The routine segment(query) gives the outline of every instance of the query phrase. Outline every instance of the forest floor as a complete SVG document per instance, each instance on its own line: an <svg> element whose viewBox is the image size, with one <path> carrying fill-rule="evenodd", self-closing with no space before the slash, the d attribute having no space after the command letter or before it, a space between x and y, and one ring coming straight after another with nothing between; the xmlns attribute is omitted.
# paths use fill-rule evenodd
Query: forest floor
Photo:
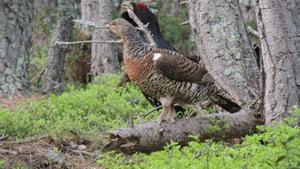
<svg viewBox="0 0 300 169"><path fill-rule="evenodd" d="M92 143L88 141L80 145L76 145L73 141L62 143L58 142L49 136L42 136L38 138L32 138L19 141L12 142L8 142L0 141L0 159L4 160L5 169L15 168L19 166L31 168L37 168L42 169L47 168L70 168L79 169L97 168L101 169L101 167L97 166L95 162L95 158L94 153L91 147ZM59 148L60 151L55 152L55 148Z"/></svg>
<svg viewBox="0 0 300 169"><path fill-rule="evenodd" d="M94 152L92 142L87 140L83 141L79 146L73 141L63 142L56 140L50 136L44 135L45 136L34 137L16 141L7 141L5 136L0 136L0 160L4 160L4 169L8 169L22 167L45 169L44 168L50 169L57 168L88 169L92 168L97 169L102 169L102 167L97 166L96 161L97 156ZM11 110L14 110L18 105L23 104L28 104L32 101L39 100L44 98L44 96L38 95L32 95L29 97L17 97L6 99L0 98L0 107ZM55 152L55 148L59 148L59 151Z"/></svg>
<svg viewBox="0 0 300 169"><path fill-rule="evenodd" d="M44 98L45 97L44 95L36 94L31 94L31 95L24 97L26 96L17 96L9 98L1 98L0 96L0 108L3 108L11 110L15 109L18 105L25 104L27 104L31 102L31 101L40 100Z"/></svg>

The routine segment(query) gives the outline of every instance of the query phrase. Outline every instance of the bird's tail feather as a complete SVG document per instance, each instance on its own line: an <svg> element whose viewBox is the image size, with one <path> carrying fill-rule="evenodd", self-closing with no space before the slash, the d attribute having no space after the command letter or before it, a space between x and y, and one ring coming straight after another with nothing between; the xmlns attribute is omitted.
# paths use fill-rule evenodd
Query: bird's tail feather
<svg viewBox="0 0 300 169"><path fill-rule="evenodd" d="M213 102L215 103L227 111L231 113L234 113L240 110L241 108L241 107L229 99L223 96L217 95L216 97L212 98Z"/></svg>

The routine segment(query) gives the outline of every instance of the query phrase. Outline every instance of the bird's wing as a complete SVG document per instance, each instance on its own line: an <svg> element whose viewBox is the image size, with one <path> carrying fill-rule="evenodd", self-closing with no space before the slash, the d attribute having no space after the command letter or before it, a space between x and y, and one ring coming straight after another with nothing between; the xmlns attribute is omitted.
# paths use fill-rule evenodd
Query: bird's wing
<svg viewBox="0 0 300 169"><path fill-rule="evenodd" d="M185 81L195 83L205 83L209 82L213 83L213 79L208 73L204 66L201 66L197 63L175 52L168 50L161 49L157 49L149 53L151 56L154 62L154 68L167 77L174 80L181 81Z"/></svg>

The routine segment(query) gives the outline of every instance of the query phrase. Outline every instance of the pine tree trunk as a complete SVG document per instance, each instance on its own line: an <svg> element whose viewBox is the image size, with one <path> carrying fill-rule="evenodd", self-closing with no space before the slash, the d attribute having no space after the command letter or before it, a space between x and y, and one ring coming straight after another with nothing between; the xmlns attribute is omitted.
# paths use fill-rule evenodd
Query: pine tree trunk
<svg viewBox="0 0 300 169"><path fill-rule="evenodd" d="M295 61L296 71L297 81L298 93L299 103L300 101L300 1L298 0L289 0L287 1L288 5L287 4L288 9L292 12L293 21L296 27L296 42L295 40L296 45L296 49L297 53Z"/></svg>
<svg viewBox="0 0 300 169"><path fill-rule="evenodd" d="M262 51L263 67L265 76L264 87L265 94L264 99L265 123L270 124L274 121L281 120L291 109L295 105L299 105L298 100L296 80L296 69L295 60L297 59L296 42L296 29L294 21L293 23L292 11L287 8L287 2L279 0L259 0L256 9L257 19Z"/></svg>
<svg viewBox="0 0 300 169"><path fill-rule="evenodd" d="M29 88L28 75L29 57L29 53L31 45L32 27L33 0L22 1L18 0L1 0L0 3L0 69L0 96L4 96L13 95L23 94Z"/></svg>
<svg viewBox="0 0 300 169"><path fill-rule="evenodd" d="M55 7L58 5L58 0L34 0L33 3L34 9L34 13L40 12L41 11L45 9L43 8L46 8L50 6Z"/></svg>
<svg viewBox="0 0 300 169"><path fill-rule="evenodd" d="M55 92L53 93L59 94L62 92L63 88L62 80L63 76L64 61L66 50L66 46L59 45L55 42L58 41L69 41L70 36L73 26L73 21L75 14L75 7L74 9L75 2L67 0L59 0L58 4L59 6L59 20L53 36L48 53L46 69L45 70L45 76L43 81L42 92L45 93L50 93Z"/></svg>
<svg viewBox="0 0 300 169"><path fill-rule="evenodd" d="M113 44L106 43L103 43L99 44L93 44L92 47L91 74L95 77L104 73L114 73L119 71L120 69L118 58ZM99 0L97 1L93 1L93 5L95 5L95 13L93 21L99 25L104 26L109 23L112 19L112 9L113 5L111 0ZM110 31L105 29L96 29L93 34L92 38L94 41L101 40L110 40L112 39L112 35Z"/></svg>
<svg viewBox="0 0 300 169"><path fill-rule="evenodd" d="M191 1L189 6L193 6L196 13L195 18L195 24L194 29L198 43L197 46L205 67L215 80L217 85L231 96L235 102L239 104L244 109L250 111L259 107L253 105L259 98L259 70L256 61L255 54L250 44L241 12L238 0L227 1L225 0L199 0L197 1Z"/></svg>

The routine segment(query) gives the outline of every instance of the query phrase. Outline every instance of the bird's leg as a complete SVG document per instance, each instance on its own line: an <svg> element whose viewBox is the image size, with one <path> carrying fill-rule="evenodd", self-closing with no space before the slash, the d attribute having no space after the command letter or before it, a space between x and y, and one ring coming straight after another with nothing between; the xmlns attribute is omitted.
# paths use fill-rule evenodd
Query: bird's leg
<svg viewBox="0 0 300 169"><path fill-rule="evenodd" d="M175 121L176 115L177 117L174 104L173 103L169 105L171 106L168 107L168 113L166 117L167 120Z"/></svg>
<svg viewBox="0 0 300 169"><path fill-rule="evenodd" d="M160 124L165 120L167 115L167 111L163 105L163 110L160 115L158 119L157 120L158 123Z"/></svg>
<svg viewBox="0 0 300 169"><path fill-rule="evenodd" d="M163 111L160 115L158 119L158 123L160 124L165 120L174 119L176 117L176 114L173 102L173 99L171 98L162 97L161 99L160 97L160 101L162 105L163 109ZM174 116L175 113L175 117Z"/></svg>

